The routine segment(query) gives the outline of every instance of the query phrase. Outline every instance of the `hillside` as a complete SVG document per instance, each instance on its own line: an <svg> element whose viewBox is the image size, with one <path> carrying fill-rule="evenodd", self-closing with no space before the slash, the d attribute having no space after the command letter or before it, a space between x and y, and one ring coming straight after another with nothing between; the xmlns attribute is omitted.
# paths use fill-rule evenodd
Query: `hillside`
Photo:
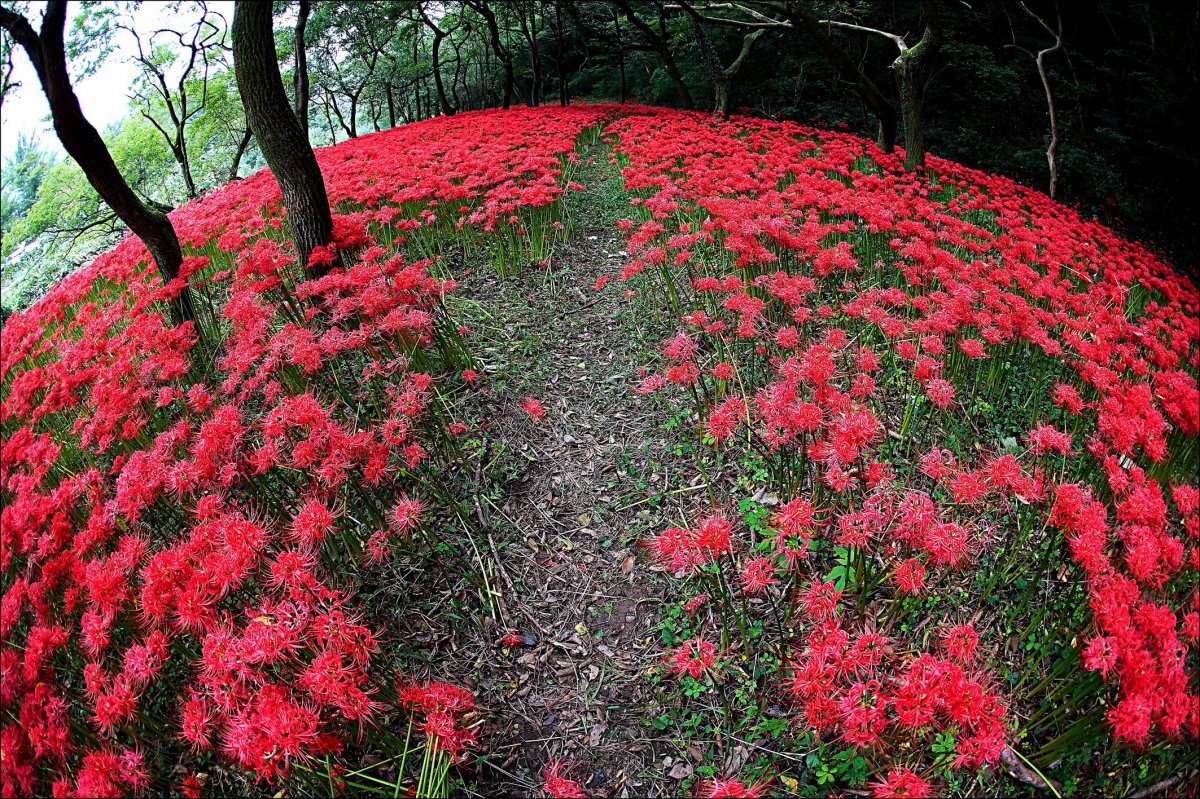
<svg viewBox="0 0 1200 799"><path fill-rule="evenodd" d="M852 134L742 116L726 118L639 105L580 104L459 113L365 135L316 151L335 212L330 274L306 281L296 263L277 183L265 169L174 210L197 320L175 328L164 310L184 281L163 285L140 241L130 237L6 322L0 335L2 788L4 795L246 794L569 795L1124 795L1166 780L1194 785L1200 720L1200 392L1200 296L1151 252L1036 192L933 156L919 172Z"/></svg>

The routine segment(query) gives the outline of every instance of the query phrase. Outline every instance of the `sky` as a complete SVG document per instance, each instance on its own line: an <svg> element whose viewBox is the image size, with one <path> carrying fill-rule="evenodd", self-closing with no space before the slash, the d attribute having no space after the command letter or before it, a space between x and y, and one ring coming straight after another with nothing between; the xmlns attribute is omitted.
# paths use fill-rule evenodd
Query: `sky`
<svg viewBox="0 0 1200 799"><path fill-rule="evenodd" d="M21 84L7 96L0 111L0 154L6 157L15 150L20 135L33 136L46 151L61 155L63 151L49 121L49 109L34 70L23 50L18 46L15 50L13 79ZM137 51L128 33L119 32L114 41L116 49L93 75L77 83L75 89L84 114L94 127L103 133L107 127L121 119L129 111L131 87L138 71L130 56ZM167 3L147 0L135 12L135 26L140 34L148 34L165 24L168 18L180 16L172 13ZM233 0L213 0L207 4L210 9L223 15L227 22L232 21ZM31 3L26 15L35 29L39 28L44 2ZM79 3L71 3L68 9L67 30L78 10ZM189 20L194 16L189 14L184 17Z"/></svg>

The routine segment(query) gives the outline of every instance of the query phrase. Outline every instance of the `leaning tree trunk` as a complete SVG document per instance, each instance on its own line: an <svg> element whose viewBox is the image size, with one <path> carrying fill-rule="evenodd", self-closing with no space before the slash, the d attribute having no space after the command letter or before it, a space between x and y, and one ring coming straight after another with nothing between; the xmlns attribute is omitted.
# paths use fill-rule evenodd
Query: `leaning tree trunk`
<svg viewBox="0 0 1200 799"><path fill-rule="evenodd" d="M555 3L555 24L556 44L555 63L559 87L559 102L561 107L569 106L568 83L564 68L565 58L566 40L561 13L561 4Z"/></svg>
<svg viewBox="0 0 1200 799"><path fill-rule="evenodd" d="M234 157L229 172L228 183L238 179L238 174L240 167L241 161L252 139L252 132L248 126L235 151Z"/></svg>
<svg viewBox="0 0 1200 799"><path fill-rule="evenodd" d="M295 111L299 123L307 139L309 128L309 81L306 54L305 31L310 9L310 0L300 0L298 19L295 28L295 64L294 87Z"/></svg>
<svg viewBox="0 0 1200 799"><path fill-rule="evenodd" d="M523 5L519 9L519 17L522 31L530 47L531 78L530 107L537 107L541 102L541 86L542 78L540 56L537 41L536 18L536 4L531 0L529 7L529 20L527 25Z"/></svg>
<svg viewBox="0 0 1200 799"><path fill-rule="evenodd" d="M1049 175L1049 197L1056 200L1058 181L1057 152L1059 141L1058 118L1053 94L1046 65L1046 58L1062 49L1063 43L1061 13L1057 17L1057 30L1050 27L1048 23L1030 9L1024 2L1019 2L1021 9L1034 20L1055 39L1053 44L1038 51L1035 55L1026 50L1035 60L1039 77L1042 83L1045 95L1049 118L1050 137L1046 153ZM1153 46L1153 28L1151 27L1151 42Z"/></svg>
<svg viewBox="0 0 1200 799"><path fill-rule="evenodd" d="M185 191L189 199L195 199L198 195L196 184L192 173L190 161L187 151L182 122L177 128L177 134L176 143L171 143L169 147L179 166L185 186Z"/></svg>
<svg viewBox="0 0 1200 799"><path fill-rule="evenodd" d="M505 74L503 92L503 109L508 110L512 104L515 80L514 71L511 55L501 41L498 22L493 9L489 5L487 0L478 0L474 3L467 3L483 17L488 28L492 49L497 57L501 61Z"/></svg>
<svg viewBox="0 0 1200 799"><path fill-rule="evenodd" d="M810 36L817 47L834 68L840 78L852 84L864 103L878 121L877 144L886 152L894 152L898 129L898 116L895 108L881 93L876 85L860 68L856 62L833 38L817 18L801 4L787 7L783 14L794 27L802 30Z"/></svg>
<svg viewBox="0 0 1200 799"><path fill-rule="evenodd" d="M306 136L288 103L279 69L273 32L271 4L252 0L237 0L231 33L236 78L248 121L263 155L281 187L293 238L301 262L309 278L316 278L328 271L328 264L310 264L310 257L315 249L331 242L332 219L324 182L318 163Z"/></svg>
<svg viewBox="0 0 1200 799"><path fill-rule="evenodd" d="M65 0L51 0L45 9L40 34L36 33L24 17L6 8L0 8L0 24L26 52L35 69L50 108L54 127L65 151L77 162L91 185L110 208L146 246L165 282L178 279L183 257L178 238L167 216L146 206L133 191L120 173L100 135L83 114L67 70L64 37L67 5ZM195 318L190 292L186 283L168 307L173 320L177 325Z"/></svg>
<svg viewBox="0 0 1200 799"><path fill-rule="evenodd" d="M683 80L676 62L671 53L665 26L665 17L660 15L659 21L660 29L657 33L653 27L640 18L626 0L615 0L617 6L622 10L630 24L634 26L645 40L661 58L664 68L676 91L678 102L683 108L693 108L693 102L690 92Z"/></svg>
<svg viewBox="0 0 1200 799"><path fill-rule="evenodd" d="M441 45L447 34L439 28L435 28L432 49L432 69L437 96L442 113L447 117L452 116L455 112L448 99L441 72L441 62L440 57Z"/></svg>
<svg viewBox="0 0 1200 799"><path fill-rule="evenodd" d="M729 100L729 79L699 15L688 3L684 2L680 4L688 17L692 29L693 35L713 84L714 94L714 113L723 118L727 116Z"/></svg>

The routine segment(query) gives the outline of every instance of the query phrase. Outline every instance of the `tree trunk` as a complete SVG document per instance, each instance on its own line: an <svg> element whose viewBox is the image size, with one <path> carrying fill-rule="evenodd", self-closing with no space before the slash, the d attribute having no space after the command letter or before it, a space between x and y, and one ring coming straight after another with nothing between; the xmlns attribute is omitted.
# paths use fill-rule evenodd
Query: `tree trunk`
<svg viewBox="0 0 1200 799"><path fill-rule="evenodd" d="M658 51L663 61L665 69L675 88L679 104L684 109L694 107L694 101L668 48L664 47Z"/></svg>
<svg viewBox="0 0 1200 799"><path fill-rule="evenodd" d="M248 147L253 135L251 130L248 126L236 150L234 158L229 172L228 181L231 182L238 179L238 175L241 161Z"/></svg>
<svg viewBox="0 0 1200 799"><path fill-rule="evenodd" d="M693 35L713 84L714 92L714 113L723 118L727 115L729 99L729 80L699 14L687 2L682 2L681 6L688 18L692 29Z"/></svg>
<svg viewBox="0 0 1200 799"><path fill-rule="evenodd" d="M1052 200L1057 198L1058 173L1056 159L1056 155L1059 142L1059 134L1056 110L1047 72L1044 63L1045 56L1049 51L1044 50L1038 53L1038 66L1046 96L1049 116L1050 134L1050 139L1046 153L1049 172L1049 196Z"/></svg>
<svg viewBox="0 0 1200 799"><path fill-rule="evenodd" d="M459 89L461 85L466 96L466 109L470 111L470 92L462 75L463 71L461 48L461 39L451 41L454 45L454 71L451 84L451 93L452 105L455 109L464 108L464 101L460 96ZM469 27L465 35L470 36Z"/></svg>
<svg viewBox="0 0 1200 799"><path fill-rule="evenodd" d="M514 70L511 56L501 42L498 23L494 11L489 5L487 0L475 0L475 2L469 2L468 5L477 11L483 17L488 28L492 49L502 64L505 73L503 95L503 109L508 110L512 103L515 83Z"/></svg>
<svg viewBox="0 0 1200 799"><path fill-rule="evenodd" d="M902 57L892 65L896 80L904 131L905 156L904 162L907 169L923 168L925 160L925 148L921 96L919 61Z"/></svg>
<svg viewBox="0 0 1200 799"><path fill-rule="evenodd" d="M564 69L566 42L561 13L561 7L560 3L555 3L555 26L556 44L555 63L559 86L559 100L561 108L569 106L568 81Z"/></svg>
<svg viewBox="0 0 1200 799"><path fill-rule="evenodd" d="M531 78L530 107L537 107L541 100L541 68L536 35L536 4L531 0L529 4L529 23L526 23L524 3L518 7L519 18L523 34L529 44L531 65Z"/></svg>
<svg viewBox="0 0 1200 799"><path fill-rule="evenodd" d="M447 97L441 72L440 52L442 42L447 34L439 28L434 27L434 38L432 47L433 71L434 82L438 100L442 113L447 117L452 116L455 112Z"/></svg>
<svg viewBox="0 0 1200 799"><path fill-rule="evenodd" d="M338 104L336 96L330 92L327 99L327 112L331 109L341 128L346 134L348 139L353 137L350 126L347 124Z"/></svg>
<svg viewBox="0 0 1200 799"><path fill-rule="evenodd" d="M310 0L300 0L298 18L295 29L295 64L294 87L295 111L299 123L307 139L309 128L309 79L307 67L305 35L305 31L310 9Z"/></svg>
<svg viewBox="0 0 1200 799"><path fill-rule="evenodd" d="M392 84L388 83L386 87L386 95L388 112L389 126L392 128L396 127L397 121L396 123L395 103Z"/></svg>
<svg viewBox="0 0 1200 799"><path fill-rule="evenodd" d="M328 264L310 264L310 256L316 248L328 244L332 234L332 218L324 182L319 166L308 140L287 100L279 69L272 25L272 4L250 0L237 0L231 32L236 78L247 118L269 167L279 182L300 262L309 278L319 277L328 271Z"/></svg>
<svg viewBox="0 0 1200 799"><path fill-rule="evenodd" d="M639 18L626 0L615 0L616 4L623 12L628 20L661 58L665 70L675 88L679 104L685 108L693 108L693 99L682 78L677 65L670 51L669 42L665 28L665 19L660 8L659 29L658 33L648 24Z"/></svg>
<svg viewBox="0 0 1200 799"><path fill-rule="evenodd" d="M334 125L330 110L330 97L327 95L324 102L322 104L331 138L331 144L335 145L337 144L336 135L336 129Z"/></svg>
<svg viewBox="0 0 1200 799"><path fill-rule="evenodd" d="M1057 31L1053 29L1039 16L1028 8L1024 2L1019 2L1020 7L1054 38L1054 43L1049 47L1039 50L1034 56L1038 73L1044 89L1049 118L1050 138L1046 153L1049 172L1049 197L1056 200L1058 180L1057 161L1056 157L1059 140L1059 136L1057 112L1046 66L1046 58L1062 49L1062 16L1058 14ZM1150 31L1151 50L1154 50L1153 27ZM1147 22L1150 25L1149 7L1146 6Z"/></svg>
<svg viewBox="0 0 1200 799"><path fill-rule="evenodd" d="M877 144L886 152L894 152L899 120L895 107L882 95L874 83L858 66L854 59L832 38L817 18L803 6L788 6L784 16L796 27L809 35L841 79L852 83L866 106L878 120Z"/></svg>
<svg viewBox="0 0 1200 799"><path fill-rule="evenodd" d="M922 10L926 26L921 39L912 47L903 51L892 66L897 82L905 133L905 166L909 169L923 168L925 164L926 152L924 136L922 100L924 66L930 57L940 48L942 37L941 19L934 0L922 0Z"/></svg>
<svg viewBox="0 0 1200 799"><path fill-rule="evenodd" d="M189 199L195 199L198 195L196 185L193 177L186 148L186 142L183 131L179 130L177 134L177 143L172 143L170 148L180 167L180 171L185 184L185 190Z"/></svg>
<svg viewBox="0 0 1200 799"><path fill-rule="evenodd" d="M79 165L92 186L113 211L146 246L166 283L176 279L182 265L182 251L174 229L166 215L149 208L138 198L118 170L100 135L84 116L72 86L67 68L63 33L66 19L66 0L51 0L45 9L40 34L36 33L24 17L6 8L0 8L0 24L26 52L32 62L49 105L55 130L65 150ZM195 318L189 289L186 282L177 297L169 303L171 316L176 325Z"/></svg>

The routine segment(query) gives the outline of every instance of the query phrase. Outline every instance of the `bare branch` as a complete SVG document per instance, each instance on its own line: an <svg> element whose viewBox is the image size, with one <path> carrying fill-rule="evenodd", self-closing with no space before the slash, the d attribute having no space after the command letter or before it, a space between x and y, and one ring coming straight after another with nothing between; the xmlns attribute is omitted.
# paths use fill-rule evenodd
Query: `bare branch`
<svg viewBox="0 0 1200 799"><path fill-rule="evenodd" d="M831 27L836 27L844 29L873 34L886 38L895 43L902 55L908 51L908 46L902 36L866 26L826 19L819 22L822 24Z"/></svg>

